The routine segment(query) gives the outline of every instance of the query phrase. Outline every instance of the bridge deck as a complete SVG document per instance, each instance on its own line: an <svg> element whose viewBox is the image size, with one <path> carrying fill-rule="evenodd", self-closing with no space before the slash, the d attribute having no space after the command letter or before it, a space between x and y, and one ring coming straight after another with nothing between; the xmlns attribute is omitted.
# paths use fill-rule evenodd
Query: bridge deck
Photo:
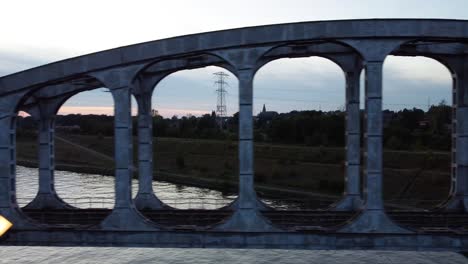
<svg viewBox="0 0 468 264"><path fill-rule="evenodd" d="M353 212L338 212L314 210L314 211L279 211L266 211L262 212L264 216L270 220L273 224L284 229L292 231L312 232L331 231L335 227L345 223L353 218L357 214ZM436 212L415 212L391 211L387 213L394 221L401 225L412 229L421 233L445 233L468 234L468 214L458 213ZM154 222L160 225L176 229L180 228L187 229L192 229L208 227L221 222L229 217L233 211L223 210L158 210L156 211L142 211L143 215ZM65 228L84 228L98 224L112 211L109 209L91 209L69 210L29 210L23 209L26 215L39 222Z"/></svg>

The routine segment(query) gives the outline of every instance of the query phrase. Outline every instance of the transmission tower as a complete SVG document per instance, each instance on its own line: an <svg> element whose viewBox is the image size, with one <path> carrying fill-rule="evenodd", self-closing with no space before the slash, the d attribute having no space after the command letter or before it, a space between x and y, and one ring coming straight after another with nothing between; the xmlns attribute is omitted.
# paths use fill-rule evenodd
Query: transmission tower
<svg viewBox="0 0 468 264"><path fill-rule="evenodd" d="M228 87L229 86L226 80L229 76L229 75L223 72L215 72L217 73L212 73L214 74L216 79L215 80L214 84L216 87L217 98L216 115L218 117L218 121L221 128L222 130L223 126L224 120L225 119L227 115L226 96L227 92L226 87Z"/></svg>

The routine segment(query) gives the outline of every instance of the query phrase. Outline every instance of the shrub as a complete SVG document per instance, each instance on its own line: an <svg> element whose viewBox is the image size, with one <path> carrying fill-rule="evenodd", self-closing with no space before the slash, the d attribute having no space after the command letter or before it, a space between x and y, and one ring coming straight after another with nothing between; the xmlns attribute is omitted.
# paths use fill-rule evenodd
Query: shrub
<svg viewBox="0 0 468 264"><path fill-rule="evenodd" d="M255 175L255 182L264 183L266 183L268 178L266 174L265 176L265 174L260 172L256 172Z"/></svg>
<svg viewBox="0 0 468 264"><path fill-rule="evenodd" d="M329 182L326 180L320 180L319 183L319 188L320 190L324 190L328 189L329 185Z"/></svg>
<svg viewBox="0 0 468 264"><path fill-rule="evenodd" d="M185 168L185 159L182 153L178 153L176 157L176 164L179 169L181 169Z"/></svg>
<svg viewBox="0 0 468 264"><path fill-rule="evenodd" d="M293 169L289 171L289 177L292 178L296 178L297 176L297 172Z"/></svg>
<svg viewBox="0 0 468 264"><path fill-rule="evenodd" d="M224 168L228 170L232 170L233 168L233 167L229 161L227 160L225 160L224 163Z"/></svg>

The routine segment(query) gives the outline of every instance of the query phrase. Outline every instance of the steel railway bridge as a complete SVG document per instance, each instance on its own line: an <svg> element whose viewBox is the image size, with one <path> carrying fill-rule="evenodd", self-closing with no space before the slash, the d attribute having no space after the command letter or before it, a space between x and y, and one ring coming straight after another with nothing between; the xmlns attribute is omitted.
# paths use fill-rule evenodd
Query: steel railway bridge
<svg viewBox="0 0 468 264"><path fill-rule="evenodd" d="M1 245L58 245L194 247L260 247L283 248L358 248L430 250L468 250L468 21L423 19L371 19L309 22L250 27L183 36L122 47L56 62L0 78L0 214L11 220L15 227L0 240ZM344 72L346 81L346 153L345 190L341 200L326 210L292 211L278 211L267 206L258 199L254 189L253 128L253 78L257 70L267 63L280 58L319 56L335 62ZM153 191L151 96L154 88L165 76L180 70L204 67L212 65L222 67L236 76L239 82L239 196L232 204L218 210L177 210L164 204ZM451 71L453 80L453 127L451 190L448 200L433 210L406 212L385 210L382 197L382 94L383 62L388 55L430 57L442 63ZM54 186L54 117L62 104L74 94L104 86L110 90L114 101L115 135L115 205L113 209L79 209L66 203L56 194ZM15 180L16 176L15 119L20 111L27 111L39 122L39 191L35 199L23 209L17 204ZM138 106L138 155L139 189L135 200L131 196L132 156L131 96L136 98ZM359 82L361 71L365 71L365 131L360 131ZM364 133L364 164L360 164L360 136ZM361 166L365 170L361 184Z"/></svg>

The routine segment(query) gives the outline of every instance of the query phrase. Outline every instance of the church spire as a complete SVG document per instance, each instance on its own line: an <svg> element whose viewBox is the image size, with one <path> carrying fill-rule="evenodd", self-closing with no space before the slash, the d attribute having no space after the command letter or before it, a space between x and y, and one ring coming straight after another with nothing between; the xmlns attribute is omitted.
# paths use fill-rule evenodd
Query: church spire
<svg viewBox="0 0 468 264"><path fill-rule="evenodd" d="M266 112L266 108L264 103L263 106L262 112L265 113Z"/></svg>

